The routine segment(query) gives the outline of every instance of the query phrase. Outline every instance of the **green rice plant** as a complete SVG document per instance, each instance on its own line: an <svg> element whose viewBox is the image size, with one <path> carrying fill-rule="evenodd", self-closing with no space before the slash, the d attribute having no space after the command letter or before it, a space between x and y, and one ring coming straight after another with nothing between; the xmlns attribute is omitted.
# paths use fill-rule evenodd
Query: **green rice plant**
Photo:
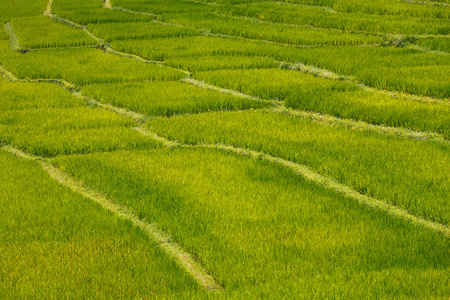
<svg viewBox="0 0 450 300"><path fill-rule="evenodd" d="M351 31L360 31L379 32L395 34L440 34L445 35L450 33L450 25L440 19L420 18L416 18L409 16L397 15L377 15L363 14L358 12L354 13L337 13L322 7L287 5L279 3L267 2L262 3L251 3L243 5L225 6L217 8L220 12L231 15L238 16L254 17L262 21L281 23L304 25L308 25L316 27L337 29Z"/></svg>
<svg viewBox="0 0 450 300"><path fill-rule="evenodd" d="M308 299L315 298L342 298L349 299L374 298L439 298L450 292L447 282L449 278L449 239L378 211L364 207L351 200L306 181L284 168L267 162L212 150L175 148L144 151L71 156L57 158L56 162L71 173L148 220L157 224L198 258L225 289L216 298L234 299L249 298L279 299L284 298Z"/></svg>
<svg viewBox="0 0 450 300"><path fill-rule="evenodd" d="M351 187L360 192L402 207L415 214L436 221L448 224L450 220L450 211L448 199L450 192L450 158L448 145L437 144L386 136L375 132L350 130L342 127L320 124L307 119L265 112L227 112L150 120L147 125L151 130L168 139L190 144L204 143L221 143L260 151L308 166L319 173L332 178Z"/></svg>
<svg viewBox="0 0 450 300"><path fill-rule="evenodd" d="M340 74L349 75L367 85L379 88L439 98L450 98L449 84L450 80L449 74L446 70L450 64L450 56L420 51L415 49L391 47L338 47L300 48L240 39L205 36L172 39L154 39L147 41L116 41L112 43L113 47L121 51L134 53L153 60L173 60L173 58L218 55L243 56L256 56L267 57L283 61L298 62L330 70Z"/></svg>
<svg viewBox="0 0 450 300"><path fill-rule="evenodd" d="M198 56L190 57L170 58L164 61L165 65L171 66L171 67L184 69L193 72L216 70L233 69L248 69L271 68L276 68L280 66L280 62L270 58L266 57L239 56L217 55L210 55L208 56Z"/></svg>
<svg viewBox="0 0 450 300"><path fill-rule="evenodd" d="M136 131L129 128L135 124L129 119L104 110L81 107L80 108L58 109L52 109L48 108L28 110L9 110L0 112L0 141L17 147L25 151L38 155L47 157L64 154L109 151L120 149L152 148L158 145L155 141L141 135Z"/></svg>
<svg viewBox="0 0 450 300"><path fill-rule="evenodd" d="M254 39L259 39L295 45L347 45L370 44L382 43L383 39L373 35L339 32L341 31L324 30L307 27L283 25L279 24L269 24L247 19L238 18L210 13L186 13L182 14L165 14L160 16L159 19L164 22L180 24L187 26L192 26L198 29L207 30L215 34L224 34Z"/></svg>
<svg viewBox="0 0 450 300"><path fill-rule="evenodd" d="M48 0L37 0L31 2L27 0L2 0L2 4L0 6L0 21L4 22L9 21L14 18L37 16L42 15L46 8Z"/></svg>
<svg viewBox="0 0 450 300"><path fill-rule="evenodd" d="M398 91L439 98L450 98L450 74L447 70L450 65L450 55L430 53L414 49L390 47L324 47L319 48L299 49L295 53L281 52L275 53L270 56L275 58L301 62L307 65L311 65L333 71L339 74L350 75L367 85L383 89Z"/></svg>
<svg viewBox="0 0 450 300"><path fill-rule="evenodd" d="M121 41L113 41L111 44L116 50L137 54L149 59L162 61L166 59L171 59L175 57L197 56L210 55L228 55L237 56L241 55L256 56L263 56L273 48L282 49L287 47L276 45L269 45L265 43L257 41L248 41L237 38L230 38L206 36L197 36L193 37L173 38L158 38L149 40Z"/></svg>
<svg viewBox="0 0 450 300"><path fill-rule="evenodd" d="M100 23L111 22L115 23L120 22L127 22L150 21L156 18L153 16L141 14L134 14L116 10L107 9L103 8L102 0L82 0L78 1L64 0L59 0L53 2L52 11L59 16L84 25L95 23Z"/></svg>
<svg viewBox="0 0 450 300"><path fill-rule="evenodd" d="M110 42L114 40L138 40L158 38L171 38L189 36L196 36L201 35L199 31L192 29L163 25L153 22L127 22L125 23L112 23L90 24L86 27L97 36L101 36L105 41Z"/></svg>
<svg viewBox="0 0 450 300"><path fill-rule="evenodd" d="M18 18L12 20L12 25L16 34L18 35L20 45L24 48L45 48L54 47L77 46L82 46L95 45L96 41L88 36L84 31L70 27L54 21L47 17L39 16L40 17Z"/></svg>
<svg viewBox="0 0 450 300"><path fill-rule="evenodd" d="M173 13L193 12L204 11L210 11L214 9L210 6L204 4L199 1L179 0L154 0L150 1L146 0L114 0L112 2L113 6L117 6L141 12L145 12L154 14Z"/></svg>
<svg viewBox="0 0 450 300"><path fill-rule="evenodd" d="M23 54L11 51L7 42L0 42L0 60L4 62L4 66L15 74L20 78L29 79L63 79L79 85L92 83L115 82L121 82L139 80L176 80L185 77L185 74L180 71L161 67L157 65L144 63L110 54L105 53L97 49L83 48L61 49L54 49L42 51L34 51Z"/></svg>
<svg viewBox="0 0 450 300"><path fill-rule="evenodd" d="M427 49L446 52L450 52L450 38L448 37L424 37L426 38L421 38L417 39L416 43L421 47Z"/></svg>
<svg viewBox="0 0 450 300"><path fill-rule="evenodd" d="M0 150L0 191L0 213L2 217L0 224L0 295L5 299L50 298L105 299L103 298L163 297L178 298L199 297L202 293L197 283L164 254L158 246L143 233L132 226L130 222L120 219L89 200L56 183L35 163L19 158Z"/></svg>
<svg viewBox="0 0 450 300"><path fill-rule="evenodd" d="M420 131L430 131L442 133L450 139L450 105L437 103L424 103L401 98L399 99L366 91L361 87L351 83L320 78L297 71L281 69L260 70L234 70L203 72L195 74L196 78L210 83L265 99L279 99L285 101L286 106L294 108L347 118L366 121L374 124L405 127Z"/></svg>
<svg viewBox="0 0 450 300"><path fill-rule="evenodd" d="M195 113L204 111L227 110L237 110L266 107L271 104L266 102L217 93L196 87L185 83L177 82L147 82L143 83L107 84L88 85L83 87L83 93L105 103L109 103L116 106L149 115L169 116L174 114Z"/></svg>
<svg viewBox="0 0 450 300"><path fill-rule="evenodd" d="M421 5L423 1L416 1L417 3L411 3L412 1L400 0L402 1L378 0L369 1L357 0L333 0L331 1L327 0L323 1L311 0L287 0L283 2L307 5L319 5L328 7L338 12L349 13L360 13L386 16L389 15L408 16L418 18L428 18L449 19L449 10L445 7L436 5L436 2L431 5Z"/></svg>
<svg viewBox="0 0 450 300"><path fill-rule="evenodd" d="M0 102L0 111L13 110L36 109L61 108L71 108L84 106L86 104L80 99L72 96L70 92L55 85L50 83L31 83L15 82L13 83L4 81L2 77L0 77L0 94L2 95L2 99Z"/></svg>
<svg viewBox="0 0 450 300"><path fill-rule="evenodd" d="M5 32L4 27L1 27L0 30L0 40L9 40L9 35Z"/></svg>

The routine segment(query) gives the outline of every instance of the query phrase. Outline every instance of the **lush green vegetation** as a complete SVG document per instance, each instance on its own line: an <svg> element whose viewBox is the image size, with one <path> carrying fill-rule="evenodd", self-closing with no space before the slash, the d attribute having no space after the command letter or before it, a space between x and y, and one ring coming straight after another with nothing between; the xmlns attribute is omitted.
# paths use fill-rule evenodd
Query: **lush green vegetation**
<svg viewBox="0 0 450 300"><path fill-rule="evenodd" d="M323 113L340 117L361 120L371 123L406 127L421 131L431 131L444 133L450 139L450 106L446 103L426 103L404 99L398 99L366 91L359 86L346 82L329 80L302 73L298 71L278 69L262 70L242 70L202 72L195 75L198 79L265 99L283 99L288 107Z"/></svg>
<svg viewBox="0 0 450 300"><path fill-rule="evenodd" d="M449 279L449 239L391 218L384 214L358 205L353 201L327 191L294 175L289 171L266 162L205 149L162 149L153 151L123 152L58 158L57 163L98 189L105 191L110 197L131 208L143 217L156 222L199 259L222 284L225 290L220 296L227 298L245 298L250 297L270 299L291 298L330 298L337 297L355 299L378 297L382 298L401 297L405 293L414 298L442 297L450 292L445 282Z"/></svg>
<svg viewBox="0 0 450 300"><path fill-rule="evenodd" d="M304 25L308 25L321 28L328 28L352 31L360 31L379 32L395 34L440 34L445 35L450 33L450 25L442 19L428 18L423 17L419 18L406 15L389 15L363 14L359 12L353 12L337 13L326 8L322 7L291 5L278 2L263 2L261 3L250 3L243 5L225 6L218 9L223 13L238 16L256 17L260 20L278 23L282 23Z"/></svg>
<svg viewBox="0 0 450 300"><path fill-rule="evenodd" d="M438 145L388 137L370 132L350 131L344 128L327 126L304 119L265 112L230 112L228 113L213 113L186 117L182 116L173 118L151 120L148 124L149 128L167 138L191 144L205 143L220 143L258 150L306 165L319 172L351 186L361 192L399 205L417 214L448 224L450 220L448 196L450 192L450 158L448 145Z"/></svg>
<svg viewBox="0 0 450 300"><path fill-rule="evenodd" d="M200 32L194 29L183 28L167 25L163 25L153 22L127 22L125 23L111 23L89 24L88 29L98 36L101 36L105 41L110 42L114 40L139 40L169 37L172 38L188 36L195 36L200 35Z"/></svg>
<svg viewBox="0 0 450 300"><path fill-rule="evenodd" d="M305 27L263 23L253 20L238 18L210 13L186 13L182 14L165 14L160 17L160 21L179 24L187 26L193 26L198 29L207 30L214 34L226 34L248 38L257 39L263 39L283 43L298 45L347 45L370 44L378 44L382 42L382 38L371 35L350 33Z"/></svg>
<svg viewBox="0 0 450 300"><path fill-rule="evenodd" d="M165 68L151 64L147 64L129 59L124 59L112 54L107 54L97 49L74 48L64 49L53 49L45 51L34 51L23 54L9 50L9 42L0 42L0 59L5 67L14 73L20 78L29 79L37 79L41 78L50 79L63 79L80 85L90 83L113 82L120 82L136 80L174 80L182 78L185 76L182 72Z"/></svg>
<svg viewBox="0 0 450 300"><path fill-rule="evenodd" d="M129 128L136 124L131 120L103 110L89 108L79 99L73 96L68 92L54 85L43 83L1 83L0 88L3 96L0 114L0 143L7 143L37 155L48 156L75 153L81 153L101 151L111 151L117 149L130 149L148 147L153 147L157 144L153 140L146 138Z"/></svg>
<svg viewBox="0 0 450 300"><path fill-rule="evenodd" d="M427 49L441 51L446 52L450 52L450 38L446 37L428 37L426 38L422 38L417 40L417 44L422 47Z"/></svg>
<svg viewBox="0 0 450 300"><path fill-rule="evenodd" d="M215 110L239 110L253 108L260 108L268 106L268 102L259 101L222 94L202 89L185 83L175 82L146 82L144 83L104 84L90 85L83 87L83 93L101 101L119 107L142 113L148 115L168 116L176 114L201 112Z"/></svg>
<svg viewBox="0 0 450 300"><path fill-rule="evenodd" d="M125 299L443 299L450 295L450 202L450 111L449 1L361 0L84 0L2 0L0 6L0 140L0 153L0 299L46 298ZM91 201L110 202L106 207L129 219L129 223ZM18 149L36 158L26 162L27 155L11 156ZM222 291L206 291L213 286Z"/></svg>
<svg viewBox="0 0 450 300"><path fill-rule="evenodd" d="M12 25L19 38L20 45L24 48L43 48L69 46L78 46L95 45L96 41L89 37L84 31L66 26L60 23L56 23L48 17L40 16L39 17L21 18L12 20Z"/></svg>
<svg viewBox="0 0 450 300"><path fill-rule="evenodd" d="M199 291L198 285L159 249L155 243L128 222L117 218L89 200L78 195L56 183L36 164L11 155L0 150L0 188L3 194L0 198L0 211L2 218L0 225L0 295L5 299L50 298L92 298L165 297L182 298L196 295Z"/></svg>

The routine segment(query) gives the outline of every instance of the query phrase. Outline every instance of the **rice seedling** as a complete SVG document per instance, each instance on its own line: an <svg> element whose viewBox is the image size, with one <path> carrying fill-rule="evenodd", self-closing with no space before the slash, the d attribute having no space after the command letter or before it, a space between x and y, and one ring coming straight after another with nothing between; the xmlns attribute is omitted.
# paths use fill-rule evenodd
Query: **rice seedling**
<svg viewBox="0 0 450 300"><path fill-rule="evenodd" d="M112 23L90 24L86 27L97 36L101 36L105 41L110 42L114 40L138 40L160 38L172 38L190 36L196 36L201 35L199 31L192 29L169 26L162 25L154 22L128 22L124 23Z"/></svg>
<svg viewBox="0 0 450 300"><path fill-rule="evenodd" d="M448 203L450 173L448 167L450 160L448 145L429 143L392 137L372 132L351 130L338 126L323 125L310 120L265 112L228 112L150 120L147 125L151 130L168 139L190 144L205 143L221 143L260 151L308 166L312 169L349 186L360 192L405 208L414 214L436 221L448 224L450 217Z"/></svg>
<svg viewBox="0 0 450 300"><path fill-rule="evenodd" d="M205 111L228 110L241 110L245 109L266 107L271 104L266 102L217 93L199 88L185 83L177 82L146 82L144 83L106 84L87 85L83 87L83 93L96 99L104 103L107 103L151 116L168 116L176 114L204 112Z"/></svg>
<svg viewBox="0 0 450 300"><path fill-rule="evenodd" d="M448 294L448 281L449 239L359 205L352 201L308 182L281 167L262 161L211 150L181 148L61 157L55 161L74 175L135 211L139 215L158 224L198 258L222 284L224 290L217 298L319 298L340 297L353 299L369 297L400 298L405 294L415 298L439 297Z"/></svg>
<svg viewBox="0 0 450 300"><path fill-rule="evenodd" d="M40 298L90 298L167 297L176 298L199 297L202 293L197 283L164 254L158 246L143 233L132 226L130 222L118 218L106 211L98 205L66 188L62 187L53 180L35 163L19 158L0 150L0 187L2 191L0 199L0 211L2 218L0 225L0 295L5 299Z"/></svg>
<svg viewBox="0 0 450 300"><path fill-rule="evenodd" d="M380 43L384 40L380 37L365 34L349 33L296 26L289 26L277 24L270 24L259 22L252 20L208 13L185 13L181 14L164 14L159 17L160 21L195 27L195 28L209 31L214 34L224 34L254 39L259 39L294 45L344 45L375 44Z"/></svg>
<svg viewBox="0 0 450 300"><path fill-rule="evenodd" d="M302 73L297 71L281 69L235 70L203 72L195 74L195 78L223 87L236 90L248 94L265 99L282 99L288 107L358 120L363 120L367 122L380 125L399 126L410 128L419 131L430 131L442 133L450 139L450 106L445 103L426 103L402 99L398 99L366 91L359 86L346 82L329 80Z"/></svg>
<svg viewBox="0 0 450 300"><path fill-rule="evenodd" d="M34 51L23 54L11 51L7 42L0 42L0 60L4 61L4 66L15 74L20 78L27 79L63 79L79 85L92 83L115 82L121 82L139 80L176 80L185 77L185 74L180 71L161 67L157 65L143 63L133 60L102 52L101 50L88 48L54 49L42 51Z"/></svg>
<svg viewBox="0 0 450 300"><path fill-rule="evenodd" d="M95 45L96 41L91 38L82 30L72 28L54 21L47 17L39 16L40 17L18 18L12 20L12 25L16 34L18 35L20 45L24 48L40 48L59 47L82 46Z"/></svg>

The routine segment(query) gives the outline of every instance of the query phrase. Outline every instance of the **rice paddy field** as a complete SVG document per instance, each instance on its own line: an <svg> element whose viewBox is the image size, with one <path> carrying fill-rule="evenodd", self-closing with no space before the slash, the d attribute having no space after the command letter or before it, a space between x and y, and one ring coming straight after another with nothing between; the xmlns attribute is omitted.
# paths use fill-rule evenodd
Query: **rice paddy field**
<svg viewBox="0 0 450 300"><path fill-rule="evenodd" d="M450 1L356 0L4 0L0 2L0 231L0 299L450 299Z"/></svg>

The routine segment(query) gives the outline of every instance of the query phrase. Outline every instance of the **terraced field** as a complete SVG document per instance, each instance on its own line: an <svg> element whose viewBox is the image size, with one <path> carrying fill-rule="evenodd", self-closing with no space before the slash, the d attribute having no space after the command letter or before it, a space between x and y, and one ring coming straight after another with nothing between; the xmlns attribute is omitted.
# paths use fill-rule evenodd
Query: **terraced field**
<svg viewBox="0 0 450 300"><path fill-rule="evenodd" d="M202 299L449 299L450 291L450 1L357 0L102 0L2 0L0 7L0 147L0 299L104 299L129 298Z"/></svg>

